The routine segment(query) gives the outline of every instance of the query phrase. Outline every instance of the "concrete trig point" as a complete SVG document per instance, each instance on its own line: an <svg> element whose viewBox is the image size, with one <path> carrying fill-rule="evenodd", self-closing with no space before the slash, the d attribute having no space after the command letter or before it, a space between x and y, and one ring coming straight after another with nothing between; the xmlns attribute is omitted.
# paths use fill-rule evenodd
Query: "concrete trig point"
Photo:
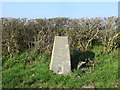
<svg viewBox="0 0 120 90"><path fill-rule="evenodd" d="M55 36L53 48L51 59L50 70L51 70L56 73L58 74L62 74L66 75L70 73L71 73L71 69L70 54L68 41L68 37L66 36Z"/></svg>

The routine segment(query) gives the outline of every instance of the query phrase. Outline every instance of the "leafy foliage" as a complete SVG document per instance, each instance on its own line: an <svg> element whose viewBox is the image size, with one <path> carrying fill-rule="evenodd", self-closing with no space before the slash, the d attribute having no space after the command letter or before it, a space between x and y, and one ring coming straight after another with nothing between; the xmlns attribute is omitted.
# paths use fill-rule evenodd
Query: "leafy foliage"
<svg viewBox="0 0 120 90"><path fill-rule="evenodd" d="M92 19L84 18L79 19L61 18L39 19L30 19L30 20L23 18L24 19L8 18L2 18L1 17L0 22L3 28L2 31L2 63L3 67L2 70L3 80L2 84L3 88L31 88L29 87L36 88L61 88L59 87L72 88L88 87L101 88L114 88L118 87L118 60L118 51L120 44L120 27L119 18L117 17L109 17L107 18L90 18ZM49 70L50 59L50 55L51 55L54 38L54 36L68 36L70 45L72 65L73 72L69 75L68 76L58 75L54 73ZM76 70L77 65L79 61L83 61L87 58L89 60L84 66L79 69L81 70ZM101 45L99 46L94 46L96 45Z"/></svg>
<svg viewBox="0 0 120 90"><path fill-rule="evenodd" d="M71 51L76 50L88 51L94 44L100 44L104 46L105 46L105 52L111 52L111 51L119 46L120 35L119 26L120 26L119 19L118 17L109 17L107 18L92 18L90 19L86 18L76 19L64 18L60 18L40 19L31 19L29 20L24 18L20 19L12 18L1 18L0 20L3 28L2 31L2 40L3 54L8 53L9 53L11 57L15 54L16 54L27 49L34 49L35 52L39 51L41 53L45 52L51 53L54 39L54 36L66 36L66 34L69 38L70 47Z"/></svg>
<svg viewBox="0 0 120 90"><path fill-rule="evenodd" d="M93 65L89 63L88 62L86 66L80 68L79 70L74 69L71 74L70 74L66 76L56 74L49 70L50 58L49 56L46 56L46 54L32 54L32 53L27 51L18 55L13 56L15 57L10 58L9 55L4 56L4 60L5 59L7 60L3 63L2 74L3 78L2 79L2 87L5 88L80 88L84 86L92 88L117 88L118 86L118 51L116 48L112 53L106 54L101 54L103 46L94 46L93 50L92 48L91 51L98 55L91 59L94 61L95 67L89 65ZM79 56L80 58L84 57L82 53L81 52L81 56ZM87 66L91 66L89 67L85 67ZM90 53L89 51L88 54Z"/></svg>

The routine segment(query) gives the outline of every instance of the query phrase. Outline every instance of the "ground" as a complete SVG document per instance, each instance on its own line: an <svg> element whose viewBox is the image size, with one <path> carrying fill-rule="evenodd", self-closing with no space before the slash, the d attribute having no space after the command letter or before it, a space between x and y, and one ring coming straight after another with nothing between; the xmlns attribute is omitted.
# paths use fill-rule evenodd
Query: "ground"
<svg viewBox="0 0 120 90"><path fill-rule="evenodd" d="M52 56L45 53L43 54L34 54L36 53L26 51L14 56L15 57L10 58L9 55L7 55L3 56L2 61L2 87L5 88L82 88L80 87L87 88L117 88L118 86L118 48L108 54L109 53L103 53L102 51L103 47L101 46L95 46L88 52L90 52L94 53L94 57L90 58L93 63L88 62L86 65L82 67L78 70L75 69L73 64L72 73L66 76L56 74L49 70L50 62L50 56ZM76 58L80 60L83 60L83 55L81 52L77 57L75 56L71 56L72 58L72 64Z"/></svg>

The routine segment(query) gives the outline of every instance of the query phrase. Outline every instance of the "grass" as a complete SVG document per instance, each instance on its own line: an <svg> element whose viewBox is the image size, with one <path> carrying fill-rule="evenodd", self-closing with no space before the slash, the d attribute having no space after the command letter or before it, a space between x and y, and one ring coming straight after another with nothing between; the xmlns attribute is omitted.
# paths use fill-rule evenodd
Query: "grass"
<svg viewBox="0 0 120 90"><path fill-rule="evenodd" d="M118 49L114 50L113 52L108 54L102 53L103 46L94 46L94 48L89 51L95 53L95 55L93 59L95 65L94 66L87 67L83 67L80 69L79 70L73 69L72 73L66 76L56 74L49 70L50 60L50 55L45 54L35 54L32 52L27 52L27 51L13 57L14 58L9 58L9 55L3 56L2 78L2 87L5 88L80 88L84 86L86 87L97 88L117 88L118 86ZM89 65L89 64L90 63L86 64Z"/></svg>

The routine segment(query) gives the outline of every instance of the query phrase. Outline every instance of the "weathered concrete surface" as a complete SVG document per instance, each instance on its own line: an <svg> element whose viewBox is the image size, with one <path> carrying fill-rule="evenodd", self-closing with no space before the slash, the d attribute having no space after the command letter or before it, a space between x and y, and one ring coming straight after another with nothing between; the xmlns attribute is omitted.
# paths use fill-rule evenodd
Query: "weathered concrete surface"
<svg viewBox="0 0 120 90"><path fill-rule="evenodd" d="M71 73L71 69L70 54L68 41L68 37L66 36L55 36L53 48L51 59L50 70L51 70L56 73L58 74L62 74L66 75L70 73Z"/></svg>

